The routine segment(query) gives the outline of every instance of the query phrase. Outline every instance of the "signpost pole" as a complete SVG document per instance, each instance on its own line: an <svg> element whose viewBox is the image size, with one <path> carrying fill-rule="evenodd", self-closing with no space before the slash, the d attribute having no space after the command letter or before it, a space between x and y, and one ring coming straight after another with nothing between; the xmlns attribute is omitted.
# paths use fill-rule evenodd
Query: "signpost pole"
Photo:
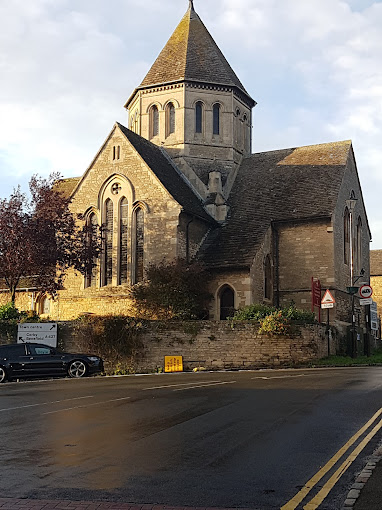
<svg viewBox="0 0 382 510"><path fill-rule="evenodd" d="M327 308L327 324L326 329L328 348L328 357L330 357L330 308Z"/></svg>

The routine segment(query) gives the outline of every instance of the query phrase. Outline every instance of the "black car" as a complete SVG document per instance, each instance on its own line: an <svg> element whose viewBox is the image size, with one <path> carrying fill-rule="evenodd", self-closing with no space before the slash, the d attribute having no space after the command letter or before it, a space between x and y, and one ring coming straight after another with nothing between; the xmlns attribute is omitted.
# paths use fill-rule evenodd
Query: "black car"
<svg viewBox="0 0 382 510"><path fill-rule="evenodd" d="M9 380L23 378L29 378L39 376L68 376L74 378L84 377L89 375L103 372L103 360L99 357L95 355L77 354L71 354L63 352L57 349L43 344L35 343L24 343L20 344L12 344L0 346L0 383Z"/></svg>

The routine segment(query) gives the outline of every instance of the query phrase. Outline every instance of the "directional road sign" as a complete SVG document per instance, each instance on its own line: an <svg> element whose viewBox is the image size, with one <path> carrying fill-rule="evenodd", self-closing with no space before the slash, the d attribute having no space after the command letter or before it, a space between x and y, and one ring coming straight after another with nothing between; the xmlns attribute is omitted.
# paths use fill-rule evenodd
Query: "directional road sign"
<svg viewBox="0 0 382 510"><path fill-rule="evenodd" d="M57 347L57 323L24 323L18 325L17 343L33 342L42 343L48 345L52 347Z"/></svg>

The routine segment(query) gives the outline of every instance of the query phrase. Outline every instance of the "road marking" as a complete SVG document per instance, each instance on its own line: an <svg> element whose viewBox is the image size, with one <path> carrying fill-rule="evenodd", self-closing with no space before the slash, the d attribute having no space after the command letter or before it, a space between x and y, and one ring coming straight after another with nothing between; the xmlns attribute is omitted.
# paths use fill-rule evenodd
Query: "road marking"
<svg viewBox="0 0 382 510"><path fill-rule="evenodd" d="M0 409L0 412L21 409L34 407L47 405L59 403L69 401L84 399L90 398L94 398L94 396L82 396L84 397L79 397L54 401L50 402L46 402L42 403L25 405L21 406Z"/></svg>
<svg viewBox="0 0 382 510"><path fill-rule="evenodd" d="M304 377L309 374L301 374L297 375L289 375L283 376L269 377L265 376L261 377L254 377L250 379L254 380L259 379L265 380L282 379L296 378L300 377Z"/></svg>
<svg viewBox="0 0 382 510"><path fill-rule="evenodd" d="M226 382L219 382L206 384L188 387L186 388L179 388L172 391L183 391L191 389L204 387L220 385L231 384L236 383L236 381L228 381Z"/></svg>
<svg viewBox="0 0 382 510"><path fill-rule="evenodd" d="M113 399L105 401L99 402L97 402L81 406L77 406L49 412L43 413L43 415L55 414L56 413L72 410L77 409L84 408L96 405L106 404L107 403L121 401L126 400L132 398L130 397L122 397L124 398Z"/></svg>
<svg viewBox="0 0 382 510"><path fill-rule="evenodd" d="M308 504L304 506L304 510L316 510L323 501L327 496L341 477L347 470L356 459L358 456L368 444L373 437L379 432L382 427L382 419L370 432L354 450L341 465L337 470L326 483L318 493Z"/></svg>
<svg viewBox="0 0 382 510"><path fill-rule="evenodd" d="M146 388L145 387L142 391L152 390L159 389L175 387L182 386L187 386L191 384L196 384L193 382L187 382L189 383L185 383L166 385L161 386ZM212 383L217 383L220 381L209 381Z"/></svg>
<svg viewBox="0 0 382 510"><path fill-rule="evenodd" d="M295 510L298 506L314 487L348 450L364 433L375 421L382 413L382 408L380 408L366 424L332 457L304 486L289 502L282 506L280 510ZM312 507L306 507L310 510Z"/></svg>

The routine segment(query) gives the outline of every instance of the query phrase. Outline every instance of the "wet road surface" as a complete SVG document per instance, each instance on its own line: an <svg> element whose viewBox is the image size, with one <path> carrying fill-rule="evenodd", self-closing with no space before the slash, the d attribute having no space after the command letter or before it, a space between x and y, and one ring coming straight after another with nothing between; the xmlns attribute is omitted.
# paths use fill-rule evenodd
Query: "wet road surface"
<svg viewBox="0 0 382 510"><path fill-rule="evenodd" d="M1 464L0 497L20 498L124 501L129 503L208 507L240 507L267 510L285 506L301 489L382 407L382 367L363 368L181 374L150 376L12 383L0 385L0 433ZM350 485L381 437L378 429L318 508L323 509L340 509ZM326 483L346 454L320 479L304 501L296 506L290 503L284 509L302 508ZM378 423L378 419L352 445L353 450Z"/></svg>

